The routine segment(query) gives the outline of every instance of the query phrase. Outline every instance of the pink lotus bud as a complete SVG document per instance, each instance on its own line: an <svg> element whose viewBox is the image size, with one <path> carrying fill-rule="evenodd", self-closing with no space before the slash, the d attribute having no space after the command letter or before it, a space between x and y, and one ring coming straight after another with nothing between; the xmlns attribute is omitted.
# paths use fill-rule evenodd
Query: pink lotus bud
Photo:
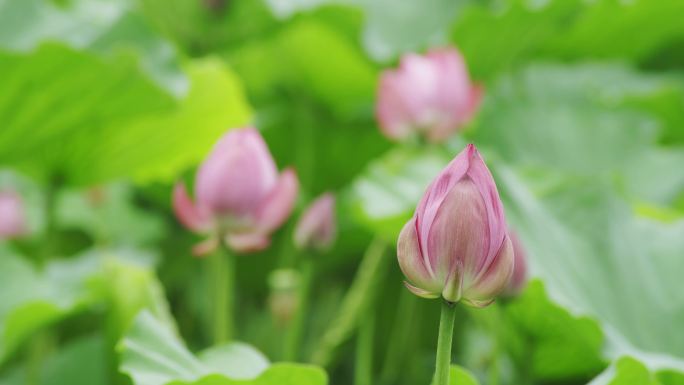
<svg viewBox="0 0 684 385"><path fill-rule="evenodd" d="M183 184L179 183L174 187L173 200L174 210L181 223L189 229L199 233L209 233L211 238L194 248L195 252L200 255L211 252L218 244L215 237L220 237L233 249L240 252L256 251L266 248L270 242L270 234L281 225L291 213L298 191L298 179L293 169L286 169L279 175L273 159L263 139L257 130L253 128L231 130L221 138L200 168L196 176L195 189L196 203L193 203Z"/></svg>
<svg viewBox="0 0 684 385"><path fill-rule="evenodd" d="M471 82L463 58L455 48L445 48L437 50L433 50L422 56L415 54L408 54L402 57L399 68L395 70L386 70L380 77L376 114L382 131L389 139L402 140L416 133L424 134L431 142L443 141L460 128L471 120L481 101L482 89Z"/></svg>
<svg viewBox="0 0 684 385"><path fill-rule="evenodd" d="M400 234L397 247L400 268L409 281L404 284L416 295L427 298L436 298L440 296L451 302L462 300L472 306L486 306L506 287L513 270L513 247L507 233L503 209L494 180L475 146L471 144L451 161L430 185L421 200L412 219L405 225Z"/></svg>
<svg viewBox="0 0 684 385"><path fill-rule="evenodd" d="M26 233L25 215L23 202L20 196L14 192L10 191L2 191L0 194L0 239L8 239L20 237Z"/></svg>
<svg viewBox="0 0 684 385"><path fill-rule="evenodd" d="M335 206L335 197L330 193L325 193L318 198L311 204L300 218L295 230L294 237L294 241L297 247L301 249L310 248L321 250L327 250L332 244L336 235Z"/></svg>
<svg viewBox="0 0 684 385"><path fill-rule="evenodd" d="M525 250L522 245L519 238L515 232L509 230L509 236L511 240L514 254L514 270L505 290L505 294L511 296L517 295L525 287L527 280L527 258Z"/></svg>

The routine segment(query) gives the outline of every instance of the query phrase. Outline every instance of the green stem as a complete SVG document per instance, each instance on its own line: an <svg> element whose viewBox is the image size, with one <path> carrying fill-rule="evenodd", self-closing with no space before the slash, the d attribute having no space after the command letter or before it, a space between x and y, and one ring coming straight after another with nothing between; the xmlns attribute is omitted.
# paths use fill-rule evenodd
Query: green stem
<svg viewBox="0 0 684 385"><path fill-rule="evenodd" d="M359 266L351 286L345 295L341 303L337 314L319 340L318 344L311 357L311 362L321 366L329 366L335 357L336 349L352 336L354 330L358 325L363 315L372 310L376 295L380 288L384 275L389 269L386 264L390 262L390 258L385 258L388 246L382 238L378 237L372 241L367 249Z"/></svg>
<svg viewBox="0 0 684 385"><path fill-rule="evenodd" d="M436 367L433 385L449 385L449 375L451 360L452 341L455 317L455 308L454 304L447 301L443 301L441 311L440 323L438 341L436 359Z"/></svg>
<svg viewBox="0 0 684 385"><path fill-rule="evenodd" d="M372 385L373 351L373 347L375 320L374 313L370 312L362 319L359 329L357 338L354 373L354 385Z"/></svg>
<svg viewBox="0 0 684 385"><path fill-rule="evenodd" d="M233 337L233 324L234 296L235 284L234 280L235 274L235 256L225 248L221 248L209 257L208 265L211 285L210 286L211 291L210 296L213 300L212 308L213 330L213 341L215 345L221 344L230 341Z"/></svg>
<svg viewBox="0 0 684 385"><path fill-rule="evenodd" d="M401 367L408 352L413 350L409 347L411 340L416 334L411 332L411 327L416 325L416 314L415 309L417 302L417 297L409 291L401 287L401 292L398 306L397 307L393 325L381 374L382 383L394 383L401 372Z"/></svg>
<svg viewBox="0 0 684 385"><path fill-rule="evenodd" d="M298 291L298 304L294 319L292 321L286 337L283 356L284 361L297 361L302 339L302 332L306 315L308 311L309 297L314 274L314 262L310 256L306 256L302 262L301 272Z"/></svg>

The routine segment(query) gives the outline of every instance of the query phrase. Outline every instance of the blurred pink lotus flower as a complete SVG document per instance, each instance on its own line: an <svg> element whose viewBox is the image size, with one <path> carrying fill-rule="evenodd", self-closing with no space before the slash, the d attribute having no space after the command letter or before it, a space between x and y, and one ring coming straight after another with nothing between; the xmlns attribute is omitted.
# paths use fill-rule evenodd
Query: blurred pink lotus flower
<svg viewBox="0 0 684 385"><path fill-rule="evenodd" d="M405 139L415 133L423 134L432 142L443 141L470 121L478 108L482 97L482 88L472 83L469 77L466 65L460 53L454 48L443 48L430 51L425 55L409 54L403 56L398 69L384 71L380 78L376 113L382 132L389 138L395 140Z"/></svg>
<svg viewBox="0 0 684 385"><path fill-rule="evenodd" d="M405 284L416 295L427 298L436 298L440 296L451 303L461 300L470 305L480 307L488 305L504 289L512 274L514 261L512 241L508 237L503 208L494 180L475 146L471 144L451 161L430 185L421 200L412 219L405 225L400 234L397 247L400 268L408 280Z"/></svg>
<svg viewBox="0 0 684 385"><path fill-rule="evenodd" d="M300 218L295 230L294 237L294 241L296 246L301 249L316 249L321 251L329 248L332 244L336 235L335 204L335 199L332 193L325 193L316 199L305 211Z"/></svg>
<svg viewBox="0 0 684 385"><path fill-rule="evenodd" d="M12 191L0 191L0 239L8 239L20 237L25 234L27 230L26 227L24 206L23 201L19 195Z"/></svg>
<svg viewBox="0 0 684 385"><path fill-rule="evenodd" d="M248 252L262 250L270 244L270 234L283 224L291 213L297 196L299 184L297 176L293 169L287 168L279 175L274 161L263 139L255 128L244 128L230 131L222 137L200 167L195 179L195 204L191 199L183 183L176 183L173 194L173 205L176 215L184 226L195 232L209 234L209 238L193 248L194 255L205 255L217 248L220 237L232 249L239 252Z"/></svg>
<svg viewBox="0 0 684 385"><path fill-rule="evenodd" d="M511 277L504 291L506 295L514 296L520 293L527 283L527 255L519 238L515 232L509 230L509 236L512 243L514 255L514 269Z"/></svg>

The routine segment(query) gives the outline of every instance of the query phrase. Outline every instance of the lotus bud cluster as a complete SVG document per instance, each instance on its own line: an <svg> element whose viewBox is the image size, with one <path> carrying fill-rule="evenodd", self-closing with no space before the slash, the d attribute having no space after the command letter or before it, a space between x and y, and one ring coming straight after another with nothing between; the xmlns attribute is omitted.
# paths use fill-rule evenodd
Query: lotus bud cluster
<svg viewBox="0 0 684 385"><path fill-rule="evenodd" d="M408 280L405 285L416 295L428 298L442 297L449 302L463 301L467 304L479 307L486 306L505 288L513 272L514 264L513 243L508 235L503 207L493 178L475 146L471 144L454 158L430 185L418 205L414 215L403 228L398 239L398 258L401 270Z"/></svg>
<svg viewBox="0 0 684 385"><path fill-rule="evenodd" d="M424 135L429 141L436 142L445 140L471 120L479 106L483 89L471 82L466 65L460 53L455 48L444 48L430 51L426 55L408 54L402 57L399 68L395 70L387 70L381 75L377 96L376 114L382 133L392 140L402 140L417 134Z"/></svg>
<svg viewBox="0 0 684 385"><path fill-rule="evenodd" d="M289 168L279 174L274 161L263 139L255 128L232 129L220 139L198 170L195 182L195 202L191 199L183 183L176 184L173 194L173 204L174 210L181 223L190 230L209 235L208 239L195 247L193 252L197 255L203 255L212 251L218 244L219 239L223 239L227 246L238 252L248 252L261 250L269 246L271 233L281 226L291 213L297 196L299 184L295 171Z"/></svg>

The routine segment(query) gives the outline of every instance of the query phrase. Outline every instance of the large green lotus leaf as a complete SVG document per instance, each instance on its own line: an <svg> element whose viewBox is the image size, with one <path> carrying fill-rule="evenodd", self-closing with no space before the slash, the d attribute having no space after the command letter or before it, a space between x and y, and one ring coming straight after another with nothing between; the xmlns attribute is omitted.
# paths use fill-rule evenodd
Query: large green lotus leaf
<svg viewBox="0 0 684 385"><path fill-rule="evenodd" d="M628 204L618 197L609 184L596 179L584 179L566 184L558 190L541 194L534 194L521 177L507 167L499 165L496 169L499 176L499 186L504 195L509 221L521 234L530 253L533 273L543 278L551 298L575 313L593 316L601 323L610 343L609 356L616 357L622 354L631 354L654 367L673 367L684 371L684 336L675 331L684 323L684 296L680 290L677 272L684 268L684 261L680 257L684 244L681 234L684 229L684 219L667 223L636 217Z"/></svg>
<svg viewBox="0 0 684 385"><path fill-rule="evenodd" d="M373 100L375 91L377 70L364 56L362 51L347 37L332 27L316 20L303 20L283 26L279 33L245 44L229 53L229 60L243 80L249 91L258 97L275 92L282 98L283 86L293 90L305 90L316 100L320 101L332 110L343 114L354 113L360 109L366 109Z"/></svg>
<svg viewBox="0 0 684 385"><path fill-rule="evenodd" d="M601 0L588 3L580 0L556 1L539 1L509 0L502 2L474 4L463 9L452 31L452 39L463 51L475 76L481 78L489 78L533 57L558 57L572 59L588 57L601 58L623 58L641 60L671 41L684 36L684 28L679 17L684 11L684 4L677 0L665 0L659 1L639 0L627 3L616 0Z"/></svg>
<svg viewBox="0 0 684 385"><path fill-rule="evenodd" d="M105 339L99 333L75 339L46 354L37 373L29 381L27 373L33 373L24 366L18 365L9 370L4 371L3 375L0 379L0 385L23 385L29 383L40 385L59 385L63 384L78 385L103 385L108 384L107 374L107 363Z"/></svg>
<svg viewBox="0 0 684 385"><path fill-rule="evenodd" d="M364 16L364 23L362 35L362 43L367 53L375 59L385 61L396 58L400 53L423 49L429 44L442 44L446 42L450 25L455 18L459 3L445 0L407 0L399 2L384 0L266 0L274 14L282 20L288 18L299 12L306 12L319 6L332 4L349 6L362 12ZM412 28L405 28L408 24Z"/></svg>
<svg viewBox="0 0 684 385"><path fill-rule="evenodd" d="M36 332L51 324L92 306L106 306L109 328L115 338L128 327L134 316L144 308L170 323L170 316L162 288L153 271L154 256L139 250L129 249L111 250L101 249L86 252L70 259L49 261L40 271L28 261L12 252L7 246L3 245L0 250L0 362L4 361L23 343Z"/></svg>
<svg viewBox="0 0 684 385"><path fill-rule="evenodd" d="M548 380L571 378L576 378L599 373L605 366L602 352L604 337L598 323L589 317L574 317L563 308L550 301L540 281L533 280L521 296L504 308L504 322L513 324L516 334L522 338L522 346L516 353L522 365L531 365L530 370L534 378Z"/></svg>
<svg viewBox="0 0 684 385"><path fill-rule="evenodd" d="M28 52L46 41L58 41L80 50L85 50L105 56L132 55L136 57L142 70L158 84L177 95L182 95L187 91L188 81L182 72L173 46L163 39L141 16L131 9L131 2L123 0L106 2L93 0L74 0L60 6L49 0L0 0L0 48L10 51Z"/></svg>
<svg viewBox="0 0 684 385"><path fill-rule="evenodd" d="M191 89L185 99L177 102L150 82L123 58L106 60L59 45L48 45L26 54L0 54L0 69L9 76L0 95L0 118L4 123L0 136L0 156L6 163L45 177L57 177L72 184L89 184L116 178L129 177L144 180L175 177L176 173L201 159L221 133L229 127L246 123L250 114L237 80L231 72L217 61L210 59L190 62L186 67L191 80Z"/></svg>
<svg viewBox="0 0 684 385"><path fill-rule="evenodd" d="M449 385L479 385L479 383L475 377L471 373L465 369L461 367L453 364L450 368L450 372Z"/></svg>
<svg viewBox="0 0 684 385"><path fill-rule="evenodd" d="M229 129L247 124L251 118L251 110L244 97L239 80L230 69L217 59L208 58L189 62L185 68L191 81L191 88L186 98L171 112L156 112L122 123L108 123L101 131L91 130L73 136L73 145L68 158L69 168L75 170L72 177L76 183L83 184L128 176L142 182L153 180L172 180L177 177L178 172L194 165L203 159L219 137Z"/></svg>
<svg viewBox="0 0 684 385"><path fill-rule="evenodd" d="M135 385L162 385L166 384L223 385L241 384L266 385L326 385L327 377L324 371L312 366L285 363L269 366L268 360L259 352L251 346L241 343L233 343L223 346L212 348L195 356L185 347L175 332L165 323L160 321L147 311L143 311L136 318L130 330L120 342L118 349L121 353L121 371L129 375Z"/></svg>
<svg viewBox="0 0 684 385"><path fill-rule="evenodd" d="M684 384L684 373L679 373L667 370L655 371L650 370L642 363L630 356L626 356L621 358L608 368L599 376L592 381L589 385L679 385Z"/></svg>
<svg viewBox="0 0 684 385"><path fill-rule="evenodd" d="M60 228L79 229L90 235L95 242L100 245L123 246L140 246L149 245L162 237L165 230L165 224L161 217L152 214L136 205L133 200L133 190L130 185L119 182L102 186L85 189L66 189L59 192L56 207L56 221Z"/></svg>
<svg viewBox="0 0 684 385"><path fill-rule="evenodd" d="M97 267L96 261L91 259L82 259L63 261L57 261L50 263L40 272L28 261L17 255L4 245L0 245L0 362L5 360L22 342L37 330L68 315L96 300L88 289L88 278L93 275Z"/></svg>

